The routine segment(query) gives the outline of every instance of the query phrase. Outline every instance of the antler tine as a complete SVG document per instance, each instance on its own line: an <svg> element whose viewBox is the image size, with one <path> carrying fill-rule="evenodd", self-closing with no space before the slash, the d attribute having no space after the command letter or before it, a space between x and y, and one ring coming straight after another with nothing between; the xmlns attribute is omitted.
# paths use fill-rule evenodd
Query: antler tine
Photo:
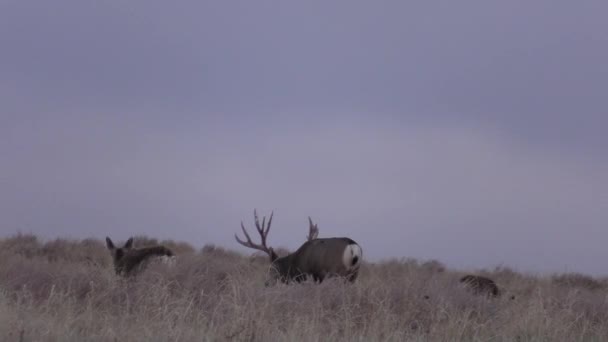
<svg viewBox="0 0 608 342"><path fill-rule="evenodd" d="M261 241L263 246L266 246L266 238L267 236L265 232L265 225L266 217L264 216L262 220L262 225L260 228L259 224L260 223L256 221L256 227L261 237Z"/></svg>
<svg viewBox="0 0 608 342"><path fill-rule="evenodd" d="M257 213L258 212L254 210L254 216L256 229L257 229L260 235L262 235L264 232L264 227L266 218L267 217L263 216L263 220L261 226L260 224L259 217Z"/></svg>
<svg viewBox="0 0 608 342"><path fill-rule="evenodd" d="M266 228L265 235L267 235L270 229L273 216L273 211L271 211L271 213L269 217L268 224Z"/></svg>
<svg viewBox="0 0 608 342"><path fill-rule="evenodd" d="M308 241L316 239L318 236L319 231L318 230L318 226L315 224L313 222L310 216L308 217L309 221L309 234L307 237L307 239Z"/></svg>
<svg viewBox="0 0 608 342"><path fill-rule="evenodd" d="M254 209L254 220L256 228L258 228L258 232L259 230L259 218L257 213L257 209Z"/></svg>

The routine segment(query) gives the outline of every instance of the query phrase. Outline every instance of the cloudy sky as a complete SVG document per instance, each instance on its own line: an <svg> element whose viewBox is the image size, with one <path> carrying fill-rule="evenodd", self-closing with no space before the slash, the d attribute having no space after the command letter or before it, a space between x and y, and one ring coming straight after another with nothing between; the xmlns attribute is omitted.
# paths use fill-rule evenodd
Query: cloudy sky
<svg viewBox="0 0 608 342"><path fill-rule="evenodd" d="M305 239L309 214L319 224L321 236L349 236L360 243L368 260L396 257L434 258L459 269L504 265L531 272L576 271L608 276L608 150L608 3L604 1L350 1L180 1L143 0L121 1L66 0L44 1L1 0L0 11L0 236L29 231L48 238L111 237L117 241L138 234L188 241L197 246L212 243L248 252L232 240L241 219L251 228L253 207L263 213L276 212L269 243L295 250Z"/></svg>

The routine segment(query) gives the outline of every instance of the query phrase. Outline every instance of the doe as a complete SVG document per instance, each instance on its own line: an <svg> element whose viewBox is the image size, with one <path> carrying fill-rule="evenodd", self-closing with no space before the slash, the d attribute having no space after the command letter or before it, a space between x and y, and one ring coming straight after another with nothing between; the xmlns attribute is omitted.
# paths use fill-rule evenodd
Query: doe
<svg viewBox="0 0 608 342"><path fill-rule="evenodd" d="M134 274L136 270L140 270L145 263L144 262L154 257L174 257L173 251L166 247L161 245L139 248L133 248L133 237L129 238L123 246L124 247L116 248L112 240L108 237L106 237L106 244L111 253L116 274L126 276Z"/></svg>

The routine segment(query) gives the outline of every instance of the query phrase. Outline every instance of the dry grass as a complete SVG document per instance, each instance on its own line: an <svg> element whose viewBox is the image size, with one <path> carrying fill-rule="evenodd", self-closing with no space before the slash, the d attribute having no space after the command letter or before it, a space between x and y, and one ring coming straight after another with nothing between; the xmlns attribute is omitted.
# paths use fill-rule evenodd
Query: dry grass
<svg viewBox="0 0 608 342"><path fill-rule="evenodd" d="M506 297L493 300L472 296L459 286L460 273L446 269L437 261L422 263L409 259L388 261L376 264L365 264L356 283L351 285L338 280L327 281L319 285L308 283L268 288L263 286L267 265L262 258L250 258L213 246L207 246L198 251L186 244L168 242L179 254L175 267L154 263L137 278L126 280L114 276L109 254L100 240L75 241L59 240L42 243L34 236L19 235L0 241L0 340L12 341L368 341L608 341L608 306L605 283L586 276L568 275L549 277L526 276L504 268L479 273L494 278L498 284L518 296L513 302ZM138 238L135 245L155 243L152 239Z"/></svg>

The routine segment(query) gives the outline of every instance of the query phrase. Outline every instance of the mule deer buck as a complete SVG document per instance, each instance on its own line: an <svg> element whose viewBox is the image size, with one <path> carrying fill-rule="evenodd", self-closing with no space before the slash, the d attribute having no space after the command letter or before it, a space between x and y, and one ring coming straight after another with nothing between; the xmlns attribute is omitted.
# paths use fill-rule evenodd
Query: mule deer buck
<svg viewBox="0 0 608 342"><path fill-rule="evenodd" d="M138 270L142 269L145 263L153 257L169 257L173 260L174 254L169 248L161 245L139 248L133 248L133 237L129 238L122 248L116 248L110 237L106 237L106 244L111 253L116 274L126 276L132 275Z"/></svg>
<svg viewBox="0 0 608 342"><path fill-rule="evenodd" d="M466 275L460 279L460 282L464 284L473 294L477 295L481 295L493 297L498 297L502 295L502 291L498 288L497 284L491 279L486 277L474 275ZM515 299L515 296L511 295L509 299Z"/></svg>
<svg viewBox="0 0 608 342"><path fill-rule="evenodd" d="M298 250L284 257L278 257L273 248L267 246L267 239L274 214L272 212L267 222L264 216L261 225L256 211L254 211L255 225L261 239L261 243L257 244L253 242L241 221L241 227L246 241L241 240L236 233L235 238L238 243L246 247L264 252L270 257L271 264L270 279L266 282L267 286L275 283L279 280L284 283L301 282L311 276L315 282L322 282L326 277L337 276L343 277L352 282L356 280L362 259L362 249L356 242L349 238L344 237L324 238L318 238L318 227L309 216L309 233L306 241Z"/></svg>

